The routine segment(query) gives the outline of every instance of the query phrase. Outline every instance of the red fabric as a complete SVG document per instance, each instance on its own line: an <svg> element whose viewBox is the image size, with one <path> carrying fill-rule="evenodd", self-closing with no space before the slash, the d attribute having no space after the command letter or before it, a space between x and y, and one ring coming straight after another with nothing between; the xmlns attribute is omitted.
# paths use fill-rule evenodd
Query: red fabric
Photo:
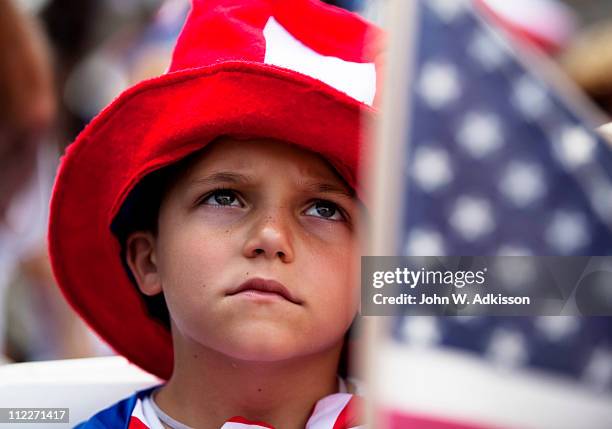
<svg viewBox="0 0 612 429"><path fill-rule="evenodd" d="M479 424L456 420L445 419L436 419L425 416L421 416L405 412L390 411L383 413L384 427L388 429L403 429L407 428L430 429L501 429L501 427Z"/></svg>
<svg viewBox="0 0 612 429"><path fill-rule="evenodd" d="M201 148L218 136L229 135L238 138L266 137L289 142L322 154L360 195L356 180L363 148L360 124L363 115L370 121L373 109L317 80L283 68L262 64L265 46L261 32L277 0L197 0L175 48L170 73L141 83L126 91L91 122L68 148L59 169L52 197L49 230L49 250L54 274L66 298L86 322L119 353L142 368L164 379L170 378L173 365L173 354L170 334L164 326L150 318L140 295L130 281L120 259L120 245L110 230L111 223L129 193L144 176ZM332 38L341 39L338 49L347 51L347 58L353 58L362 47L368 25L353 14L309 0L291 0L296 12L306 10L331 29ZM325 33L325 27L317 25L311 31Z"/></svg>
<svg viewBox="0 0 612 429"><path fill-rule="evenodd" d="M375 60L371 55L380 50L368 49L368 43L382 43L383 37L381 32L357 15L328 5L322 5L319 1L313 0L293 2L284 0L271 0L274 6L274 16L282 25L289 29L297 38L322 55L335 56L351 62L369 62ZM324 28L326 31L312 31L317 28Z"/></svg>
<svg viewBox="0 0 612 429"><path fill-rule="evenodd" d="M223 61L253 61L262 62L265 54L265 40L262 34L263 29L271 15L291 32L298 39L322 55L333 56L352 62L370 62L376 60L375 55L379 53L384 42L384 35L380 30L357 15L335 7L323 4L317 0L288 1L284 0L194 0L194 10L189 15L177 43L169 70L174 71L214 64Z"/></svg>
<svg viewBox="0 0 612 429"><path fill-rule="evenodd" d="M271 429L274 429L274 427L263 422L257 421L251 421L243 417L239 416L235 416L227 420L227 422L238 423L240 423L250 425L256 425Z"/></svg>
<svg viewBox="0 0 612 429"><path fill-rule="evenodd" d="M131 416L128 425L127 429L150 429L147 425L140 421L137 417Z"/></svg>
<svg viewBox="0 0 612 429"><path fill-rule="evenodd" d="M149 318L140 296L128 278L120 261L120 245L110 231L110 223L127 194L144 175L162 166L173 162L202 147L220 134L242 137L268 137L291 142L323 154L354 188L356 183L361 145L359 123L362 112L373 112L369 108L313 79L270 66L224 62L216 66L177 73L142 83L128 91L92 122L68 149L60 167L52 199L49 236L51 260L57 280L68 300L85 320L118 352L147 371L167 379L172 372L172 347L169 331Z"/></svg>
<svg viewBox="0 0 612 429"><path fill-rule="evenodd" d="M362 417L363 409L364 409L363 400L359 397L354 396L350 400L340 413L335 423L334 424L333 429L344 429L359 426L363 421Z"/></svg>
<svg viewBox="0 0 612 429"><path fill-rule="evenodd" d="M170 72L209 65L224 61L247 61L262 62L265 54L265 42L262 32L264 26L272 12L272 7L268 0L245 1L241 0L194 0L193 9L189 15L177 43L170 67Z"/></svg>

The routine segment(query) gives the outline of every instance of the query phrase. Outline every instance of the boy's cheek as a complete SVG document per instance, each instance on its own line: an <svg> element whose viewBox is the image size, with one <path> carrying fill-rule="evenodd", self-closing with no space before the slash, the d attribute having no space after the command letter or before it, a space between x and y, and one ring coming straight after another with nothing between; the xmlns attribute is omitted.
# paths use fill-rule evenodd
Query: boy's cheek
<svg viewBox="0 0 612 429"><path fill-rule="evenodd" d="M189 222L195 223L195 228L199 229L206 228L209 234L221 235L227 232L227 228L236 227L239 222L243 221L247 213L244 209L229 207L217 207L209 205L200 205L194 209L192 213L189 216Z"/></svg>
<svg viewBox="0 0 612 429"><path fill-rule="evenodd" d="M304 217L301 222L301 226L307 236L313 237L325 243L338 246L339 245L345 247L354 240L354 233L351 227L347 222L341 221L331 221L314 218Z"/></svg>
<svg viewBox="0 0 612 429"><path fill-rule="evenodd" d="M213 262L222 258L227 249L231 247L230 243L226 240L220 239L224 236L229 234L230 232L227 228L220 231L215 229L205 228L182 227L182 225L177 224L175 229L169 231L161 242L161 248L164 249L166 260L173 261L191 263L195 262L199 264L210 261Z"/></svg>
<svg viewBox="0 0 612 429"><path fill-rule="evenodd" d="M314 299L319 306L332 317L337 314L347 321L351 320L358 309L360 297L359 288L359 258L349 251L339 255L335 258L329 257L324 257L315 262L313 267L304 272L316 273L307 280L311 299Z"/></svg>

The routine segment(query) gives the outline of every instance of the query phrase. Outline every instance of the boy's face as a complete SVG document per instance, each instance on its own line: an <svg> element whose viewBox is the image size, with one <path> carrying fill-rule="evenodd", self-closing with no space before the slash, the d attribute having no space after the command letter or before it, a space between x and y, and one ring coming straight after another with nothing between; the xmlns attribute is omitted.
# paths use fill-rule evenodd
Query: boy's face
<svg viewBox="0 0 612 429"><path fill-rule="evenodd" d="M310 355L339 345L358 308L358 281L356 276L359 260L358 222L359 204L348 187L331 167L317 155L288 144L271 141L239 141L225 139L210 145L172 187L160 206L158 234L134 233L128 241L128 261L143 292L151 296L163 290L172 320L175 340L187 344L195 342L237 359L264 361L275 361ZM239 292L240 286L253 279L272 280L286 287L285 295L257 291L258 286Z"/></svg>

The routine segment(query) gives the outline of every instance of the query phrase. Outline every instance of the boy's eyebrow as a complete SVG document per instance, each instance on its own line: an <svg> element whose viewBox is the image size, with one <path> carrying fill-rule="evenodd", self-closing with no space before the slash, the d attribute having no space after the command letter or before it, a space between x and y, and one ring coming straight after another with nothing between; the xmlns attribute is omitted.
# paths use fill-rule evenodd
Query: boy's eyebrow
<svg viewBox="0 0 612 429"><path fill-rule="evenodd" d="M354 198L355 194L353 190L339 185L332 184L328 182L317 182L303 182L302 185L307 191L318 193L327 193L336 194L350 198Z"/></svg>
<svg viewBox="0 0 612 429"><path fill-rule="evenodd" d="M226 182L239 184L252 183L254 179L250 176L244 174L231 172L216 172L211 174L204 177L200 177L192 181L193 184L213 184L221 182Z"/></svg>
<svg viewBox="0 0 612 429"><path fill-rule="evenodd" d="M215 172L209 175L195 179L190 183L197 184L211 185L222 182L226 183L245 184L253 183L255 179L251 176L240 173L222 171L218 172ZM328 182L314 181L301 181L299 184L304 190L317 193L327 193L336 194L350 198L354 198L355 194L353 190L349 188L340 185L336 185Z"/></svg>

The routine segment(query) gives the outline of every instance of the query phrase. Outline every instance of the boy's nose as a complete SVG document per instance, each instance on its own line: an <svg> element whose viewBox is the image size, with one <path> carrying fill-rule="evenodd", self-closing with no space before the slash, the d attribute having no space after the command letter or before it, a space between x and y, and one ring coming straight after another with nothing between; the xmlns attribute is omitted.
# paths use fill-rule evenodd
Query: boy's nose
<svg viewBox="0 0 612 429"><path fill-rule="evenodd" d="M282 262L288 263L293 261L294 253L292 243L290 227L282 215L266 215L258 222L253 226L243 248L243 252L244 256L251 258L262 256L269 259L279 258Z"/></svg>

